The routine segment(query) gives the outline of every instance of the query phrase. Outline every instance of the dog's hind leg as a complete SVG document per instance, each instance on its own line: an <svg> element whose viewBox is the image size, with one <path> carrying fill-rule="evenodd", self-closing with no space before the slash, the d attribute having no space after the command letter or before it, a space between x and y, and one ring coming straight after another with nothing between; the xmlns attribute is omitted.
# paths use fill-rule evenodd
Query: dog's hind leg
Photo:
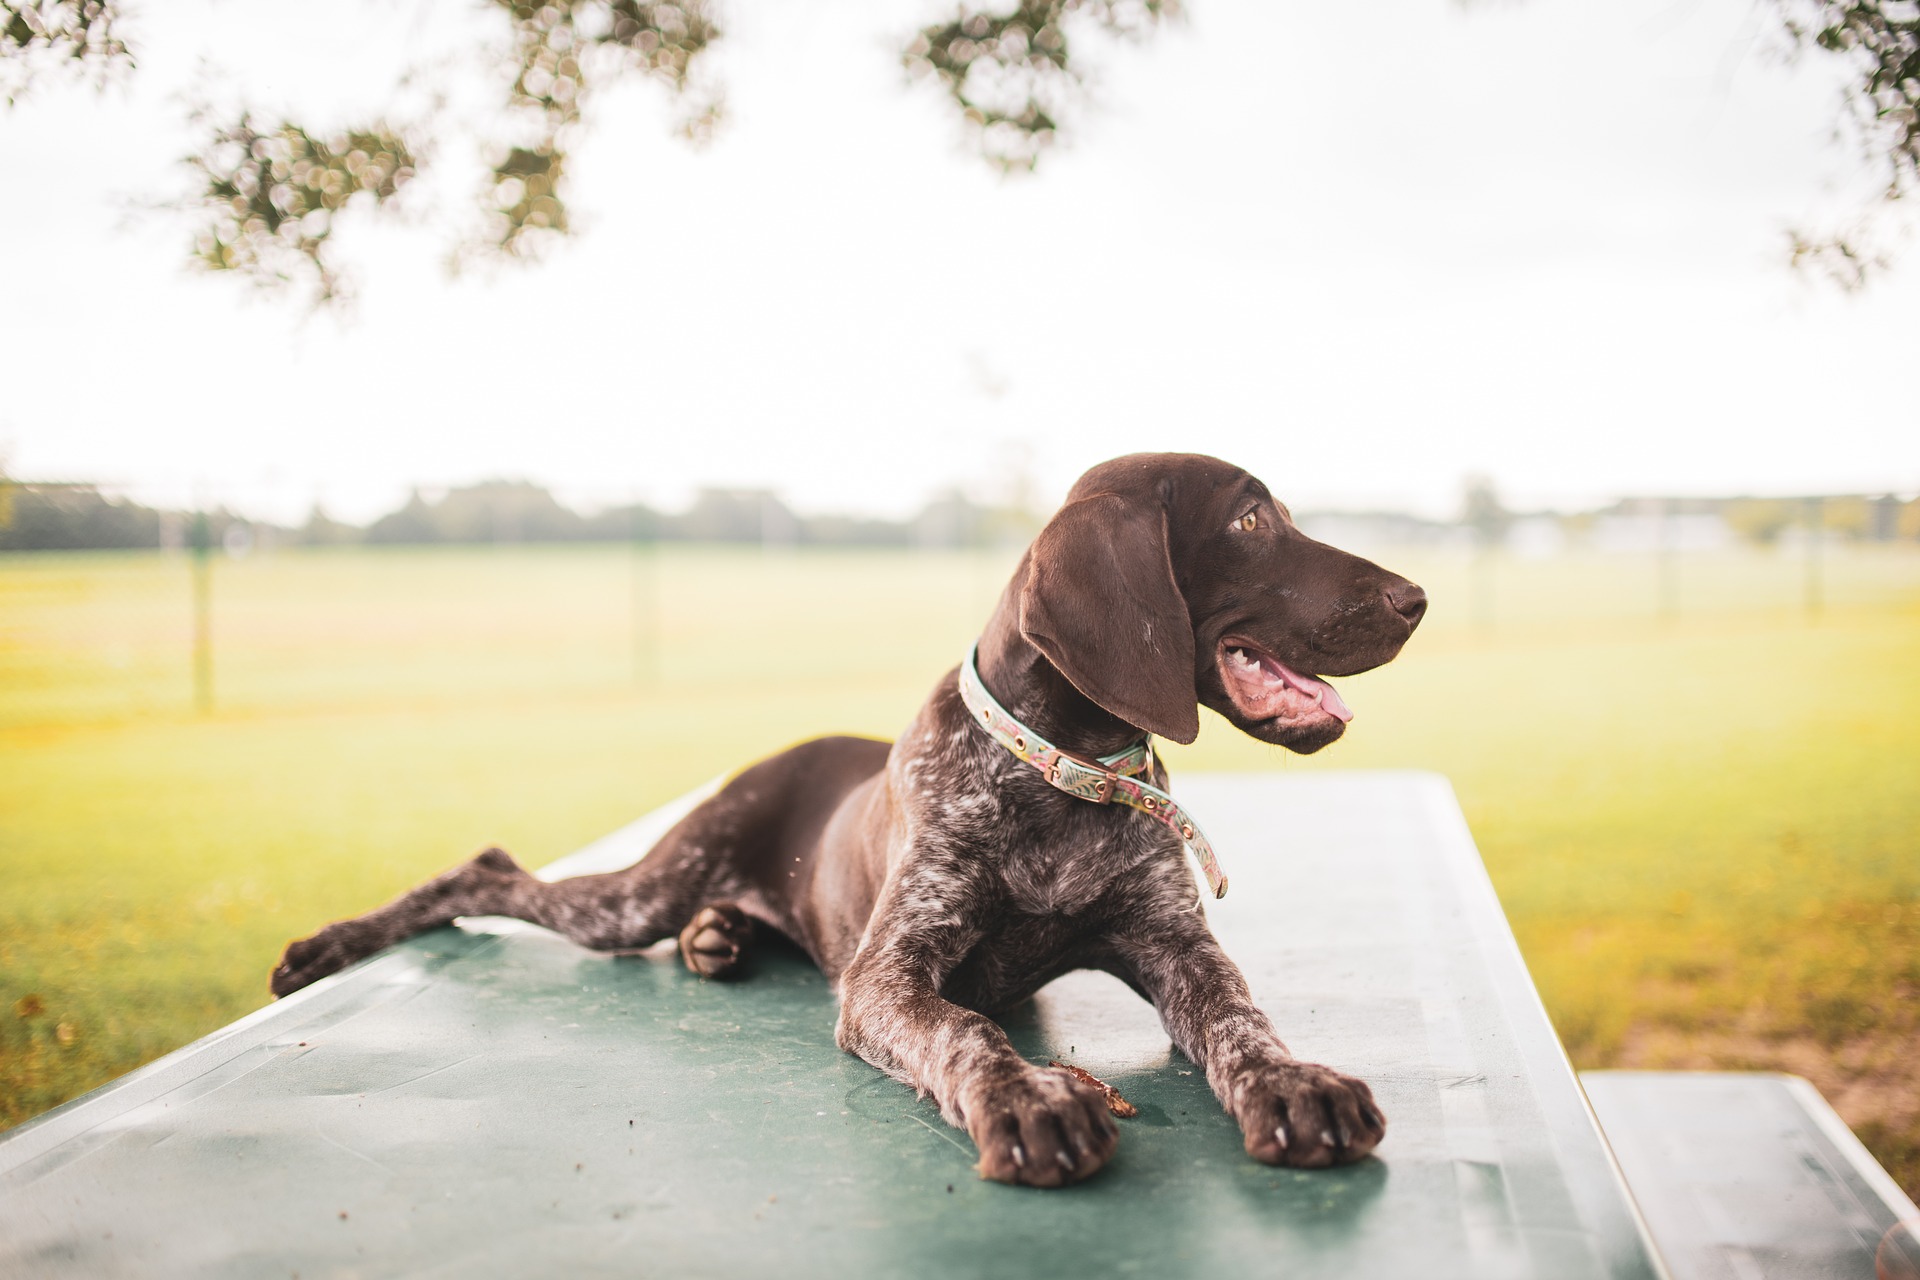
<svg viewBox="0 0 1920 1280"><path fill-rule="evenodd" d="M285 996L400 941L465 916L497 915L523 919L549 928L586 947L608 951L641 949L678 932L710 896L711 874L688 858L684 842L664 841L651 857L621 872L544 882L525 871L504 851L494 848L365 915L330 924L310 937L290 943L269 982L275 996Z"/></svg>
<svg viewBox="0 0 1920 1280"><path fill-rule="evenodd" d="M504 915L543 925L584 946L603 951L637 950L677 935L701 914L702 926L682 936L682 952L693 971L712 976L736 967L751 930L743 905L759 914L761 919L805 944L806 933L794 911L794 895L811 879L811 861L820 833L846 793L883 768L889 747L883 742L845 737L812 740L750 766L676 824L642 859L624 870L547 882L530 875L505 853L494 848L365 915L336 923L289 945L270 982L274 995L288 994L398 942L463 916Z"/></svg>

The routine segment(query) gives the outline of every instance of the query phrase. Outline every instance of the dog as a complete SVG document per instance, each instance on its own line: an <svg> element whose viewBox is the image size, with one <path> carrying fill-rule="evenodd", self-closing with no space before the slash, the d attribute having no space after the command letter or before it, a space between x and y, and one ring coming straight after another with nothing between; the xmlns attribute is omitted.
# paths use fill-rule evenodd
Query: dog
<svg viewBox="0 0 1920 1280"><path fill-rule="evenodd" d="M804 949L839 993L838 1045L935 1099L946 1120L972 1137L983 1178L1048 1188L1088 1178L1109 1160L1119 1139L1103 1094L1065 1071L1024 1061L992 1018L1078 968L1109 971L1154 1004L1175 1047L1200 1066L1258 1162L1311 1169L1361 1160L1383 1139L1386 1121L1363 1080L1293 1057L1208 928L1185 856L1191 846L1223 892L1205 835L1172 798L1147 734L1192 743L1204 704L1256 739L1310 754L1340 737L1353 713L1323 677L1359 674L1395 658L1422 618L1427 597L1413 582L1307 537L1263 484L1240 468L1200 454L1134 454L1098 465L1082 477L1024 555L968 660L944 676L896 743L844 736L811 740L742 770L626 870L543 883L495 848L382 907L289 944L270 984L281 997L405 938L469 915L517 916L603 952L635 951L677 934L684 963L703 977L735 972L757 927L773 927Z"/></svg>

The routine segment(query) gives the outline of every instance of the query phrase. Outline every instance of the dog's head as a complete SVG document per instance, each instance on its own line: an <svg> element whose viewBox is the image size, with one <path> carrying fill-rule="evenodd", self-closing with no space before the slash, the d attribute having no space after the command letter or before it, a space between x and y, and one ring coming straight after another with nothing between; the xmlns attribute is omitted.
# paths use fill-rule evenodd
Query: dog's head
<svg viewBox="0 0 1920 1280"><path fill-rule="evenodd" d="M1307 537L1260 481L1241 469L1202 454L1136 454L1102 464L1085 473L1035 541L1019 603L1020 632L1082 693L1113 715L1173 741L1190 744L1198 735L1197 704L1204 703L1256 738L1308 754L1339 738L1353 714L1323 677L1359 674L1394 658L1426 610L1425 592L1405 578Z"/></svg>

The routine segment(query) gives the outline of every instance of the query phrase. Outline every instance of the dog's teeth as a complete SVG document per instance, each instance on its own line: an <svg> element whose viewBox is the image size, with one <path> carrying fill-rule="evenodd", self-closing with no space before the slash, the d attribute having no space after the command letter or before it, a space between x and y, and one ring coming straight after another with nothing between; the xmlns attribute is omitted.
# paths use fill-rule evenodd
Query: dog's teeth
<svg viewBox="0 0 1920 1280"><path fill-rule="evenodd" d="M1283 1150L1287 1149L1289 1144L1284 1127L1277 1127L1274 1132L1277 1144Z"/></svg>
<svg viewBox="0 0 1920 1280"><path fill-rule="evenodd" d="M1025 1168L1026 1158L1023 1147L1018 1142L1011 1146L1010 1155L1016 1167Z"/></svg>

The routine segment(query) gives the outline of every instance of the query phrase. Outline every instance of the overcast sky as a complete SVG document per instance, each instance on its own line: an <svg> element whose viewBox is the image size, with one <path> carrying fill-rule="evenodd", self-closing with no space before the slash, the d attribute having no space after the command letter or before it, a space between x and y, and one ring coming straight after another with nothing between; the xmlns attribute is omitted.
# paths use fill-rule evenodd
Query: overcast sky
<svg viewBox="0 0 1920 1280"><path fill-rule="evenodd" d="M1514 503L1570 506L1618 494L1920 490L1920 432L1909 386L1920 264L1912 261L1862 297L1841 297L1784 267L1785 227L1841 209L1861 170L1832 135L1840 86L1829 66L1773 58L1765 10L1741 0L1388 0L1367 7L1193 0L1189 19L1135 48L1088 36L1078 46L1099 80L1070 137L1031 178L1004 181L968 151L950 107L928 86L906 84L896 54L919 20L945 11L867 0L729 0L712 68L727 85L730 119L714 145L697 153L673 137L667 95L647 85L601 97L570 190L583 234L541 268L448 279L446 226L351 227L337 235L358 273L359 303L344 323L184 268L183 225L127 208L177 188L174 160L191 145L179 93L215 85L328 124L375 112L400 69L498 28L486 6L434 0L372 12L332 0L267 5L146 0L135 11L140 70L124 89L44 90L0 117L0 455L15 476L109 481L151 501L219 500L267 518L299 519L314 501L359 520L395 505L410 487L528 476L587 506L640 497L675 506L702 484L770 485L801 509L904 514L946 484L999 497L1024 465L1048 502L1092 461L1141 448L1209 451L1249 466L1295 504L1454 510L1463 474L1488 472Z"/></svg>

